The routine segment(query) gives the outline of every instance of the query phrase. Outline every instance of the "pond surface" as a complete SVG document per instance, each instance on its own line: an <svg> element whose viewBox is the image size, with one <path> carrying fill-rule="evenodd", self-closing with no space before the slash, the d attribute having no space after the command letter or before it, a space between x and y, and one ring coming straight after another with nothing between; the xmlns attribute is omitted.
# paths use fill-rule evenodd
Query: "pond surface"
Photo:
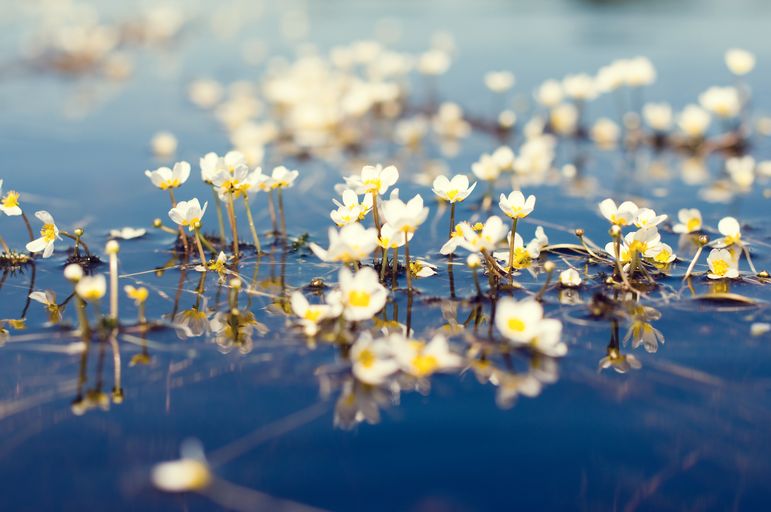
<svg viewBox="0 0 771 512"><path fill-rule="evenodd" d="M734 83L723 63L724 50L739 46L755 53L758 68L745 78L752 90L752 123L771 111L771 49L767 42L771 5L761 1L561 2L342 2L269 4L204 2L185 7L183 26L167 40L129 44L121 49L132 70L124 80L110 80L100 72L65 73L30 57L22 42L56 24L55 4L12 8L1 14L0 157L4 187L19 190L28 212L49 209L63 230L86 227L86 240L103 261L110 228L146 227L145 237L120 242L120 283L148 287L147 316L157 327L138 328L134 304L122 295L119 316L125 327L113 342L94 340L82 351L72 302L59 325L50 325L47 308L27 298L35 290L54 290L60 304L73 290L62 274L68 255L62 242L53 256L1 275L0 314L10 335L0 349L0 510L338 510L342 511L621 510L766 510L771 504L771 335L761 327L770 321L768 280L756 278L742 259L742 279L727 284L741 300L698 300L720 287L705 277L706 258L702 255L690 280L683 280L696 245L670 230L680 208L700 208L706 233L715 239L720 218L738 217L758 271L770 268L769 181L759 170L753 185L737 191L726 177L723 151L697 159L684 152L649 148L603 150L583 137L561 137L550 173L520 186L537 197L536 210L518 226L526 243L542 225L552 244L578 244L577 227L602 247L610 236L596 205L604 198L630 199L669 215L661 235L680 255L649 293L622 307L604 281L614 269L570 251L544 255L562 270L575 265L584 281L575 291L549 284L542 298L547 317L561 319L568 353L559 359L504 347L491 326L492 306L484 276L480 299L463 250L452 260L438 253L447 236L449 211L435 200L429 183L436 173L469 175L480 155L508 143L518 152L524 124L534 112L531 93L544 79L596 70L616 58L646 55L656 64L657 78L639 101L669 101L678 111L710 86ZM434 141L412 150L383 136L380 124L357 150L291 156L277 144L267 148L264 168L282 163L301 172L296 185L284 192L288 238L273 237L265 194L255 196L253 208L265 251L259 258L246 244L236 273L247 286L237 304L258 322L249 341L186 331L178 326L186 311L204 311L208 319L229 309L229 281L177 264L173 235L151 227L155 218L167 219L169 200L142 173L180 159L193 163L192 177L176 196L210 201L205 233L217 237L211 190L198 180L198 159L210 150L222 154L231 149L228 135L211 111L195 107L186 96L192 79L261 82L269 56L293 57L300 42L314 42L321 51L367 38L386 37L389 47L415 54L425 51L438 30L452 34L455 47L450 70L434 82L410 74L409 112L435 112L437 98L455 100L476 123L454 152ZM373 388L354 380L343 346L303 335L287 301L296 288L317 302L337 281L341 264L320 262L305 241L326 247L335 185L367 163L396 164L402 199L421 193L431 211L410 245L411 254L437 266L437 275L415 281L416 294L408 295L403 273L376 326L410 330L423 339L443 331L465 363L455 371ZM202 492L172 495L154 489L150 477L154 464L179 457L181 445L190 438L200 441L217 481ZM504 103L518 113L516 129L502 134L486 128L499 99L484 87L483 74L498 69L514 71L517 83ZM457 220L482 221L499 210L483 211L484 182L456 210ZM516 298L537 294L547 280L541 263L517 276ZM154 158L148 141L160 130L173 132L180 144L173 158ZM18 218L1 216L0 233L13 248L23 249L27 233ZM585 105L586 127L603 115L619 121L612 95ZM758 162L771 159L771 140L756 129L746 149ZM92 4L103 21L132 20L138 13L105 2ZM640 368L599 369L608 352L633 355ZM511 192L512 180L504 175L494 185L495 194ZM323 292L308 285L317 277L327 285ZM243 241L250 242L245 217L240 226ZM366 322L351 329L378 330ZM270 118L268 106L256 119Z"/></svg>

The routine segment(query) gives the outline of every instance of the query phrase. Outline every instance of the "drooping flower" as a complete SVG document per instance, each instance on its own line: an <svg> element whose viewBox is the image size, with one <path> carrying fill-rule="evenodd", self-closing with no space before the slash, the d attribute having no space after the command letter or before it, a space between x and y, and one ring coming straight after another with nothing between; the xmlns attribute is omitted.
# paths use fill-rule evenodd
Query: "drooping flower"
<svg viewBox="0 0 771 512"><path fill-rule="evenodd" d="M43 258L47 258L53 255L55 239L61 240L58 229L53 218L49 212L45 211L37 211L34 216L44 223L40 231L40 237L26 244L26 249L32 253L42 252Z"/></svg>
<svg viewBox="0 0 771 512"><path fill-rule="evenodd" d="M696 232L702 230L702 215L698 209L687 209L686 208L678 210L678 220L680 221L673 226L673 232L680 234L687 234Z"/></svg>
<svg viewBox="0 0 771 512"><path fill-rule="evenodd" d="M450 180L444 176L439 176L434 179L432 191L440 198L451 203L461 202L469 196L476 186L476 182L469 186L469 179L464 175L456 175Z"/></svg>
<svg viewBox="0 0 771 512"><path fill-rule="evenodd" d="M536 199L534 195L529 195L526 199L522 192L518 190L514 190L507 197L505 194L501 194L499 200L499 207L507 217L519 219L526 217L534 210Z"/></svg>
<svg viewBox="0 0 771 512"><path fill-rule="evenodd" d="M202 208L198 199L195 198L188 201L179 201L176 206L169 211L168 214L171 220L180 226L187 227L189 231L194 231L200 224L201 220L205 214L208 203L207 201Z"/></svg>
<svg viewBox="0 0 771 512"><path fill-rule="evenodd" d="M145 174L151 181L153 185L162 190L167 190L177 188L186 182L189 177L191 171L191 167L189 163L185 161L181 161L174 164L173 168L161 167L154 171L146 170Z"/></svg>

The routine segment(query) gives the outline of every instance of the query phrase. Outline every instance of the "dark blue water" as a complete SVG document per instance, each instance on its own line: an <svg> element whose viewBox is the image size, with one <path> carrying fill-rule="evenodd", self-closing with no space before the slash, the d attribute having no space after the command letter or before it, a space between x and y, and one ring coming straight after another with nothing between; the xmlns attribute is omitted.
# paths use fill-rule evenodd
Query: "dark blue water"
<svg viewBox="0 0 771 512"><path fill-rule="evenodd" d="M548 316L563 320L567 357L552 360L487 344L490 301L476 301L470 271L456 265L451 285L446 259L438 254L449 220L417 179L428 163L441 159L452 172L468 172L481 153L501 145L491 134L473 133L455 156L444 156L435 145L415 155L382 141L335 162L270 155L302 173L297 186L285 194L290 237L305 234L324 247L335 183L366 162L396 162L403 198L421 192L432 210L410 250L438 265L439 275L415 283L419 292L410 304L403 289L390 298L383 319L409 324L419 337L480 312L485 319L450 338L456 352L482 347L500 377L492 381L470 354L465 369L395 393L354 384L341 350L325 342L309 343L282 311L287 293L319 277L334 285L339 265L321 263L305 246L295 250L268 243L269 219L263 196L255 204L255 219L268 247L259 261L248 250L238 272L258 293L238 299L265 328L247 345L220 344L210 335L181 339L169 325L176 314L196 306L227 310L227 289L210 273L205 283L205 305L197 297L200 273L175 268L159 271L172 257L173 236L151 229L154 217L166 218L168 200L141 173L160 164L149 152L149 138L160 129L172 131L181 142L175 158L196 162L205 152L229 150L228 138L211 114L191 106L184 93L191 79L258 80L265 66L247 66L239 57L243 42L262 40L269 55L292 55L293 42L281 37L278 20L286 13L274 6L237 2L222 7L206 2L185 8L189 21L171 43L128 47L135 69L126 81L113 82L91 74L72 76L31 66L19 50L21 41L44 26L36 10L13 6L0 18L2 63L8 63L0 81L0 178L23 194L28 211L47 207L64 230L86 225L88 242L101 254L109 229L127 225L148 227L147 237L121 243L121 283L148 286L147 316L166 325L142 335L135 330L119 335L117 353L109 343L92 342L86 354L68 354L76 314L68 306L63 326L46 326L46 309L25 299L31 290L53 289L61 302L72 290L61 276L66 257L63 243L53 258L2 276L0 319L25 319L0 350L0 510L219 510L225 492L233 509L276 510L260 493L323 509L351 511L612 510L767 510L771 502L768 433L771 426L771 337L750 335L751 324L770 321L767 286L749 278L730 287L755 304L698 301L681 281L689 260L678 262L660 290L640 302L657 311L650 322L664 340L654 354L624 341L632 320L590 315L588 305L603 290L600 266L592 267L575 306L561 302L558 289L550 288L543 299ZM765 42L771 7L760 1L564 2L323 2L306 6L311 28L306 39L324 48L372 36L378 18L396 19L403 35L393 46L412 53L426 49L435 30L452 32L458 50L451 70L439 80L439 94L460 103L471 115L487 116L493 102L480 77L490 69L512 69L517 75L514 96L526 97L543 79L596 69L614 58L648 55L659 75L644 97L683 107L709 86L733 81L722 63L724 49L738 45L756 53L757 69L748 77L756 115L769 112L771 50ZM557 179L525 190L538 196L537 209L519 229L527 241L542 223L552 243L576 243L576 227L604 246L608 226L595 211L598 200L633 198L673 217L680 207L698 207L713 230L720 218L732 214L742 220L758 270L769 267L768 182L759 177L751 190L715 204L704 200L704 189L722 176L723 156L708 157L706 183L694 185L681 178L682 156L673 153L600 151L586 141L560 141L555 165L582 162L580 180ZM217 477L241 488L175 496L154 491L148 475L154 463L176 458L185 438L201 440ZM597 368L615 342L622 353L635 355L642 367L622 374ZM22 247L26 233L17 218L2 217L0 233L14 247ZM482 186L460 206L457 219L478 218ZM93 4L104 19L128 19L136 13L104 2ZM612 100L604 97L588 106L587 117L616 116ZM769 139L755 134L749 151L758 161L771 158ZM178 197L209 199L209 190L192 178ZM345 414L345 392L352 384L362 416ZM545 279L524 272L518 280L530 291L538 291ZM526 374L539 380L538 390L523 397L518 386ZM211 30L212 19L233 12L224 36ZM424 105L428 94L418 79L413 82L415 105ZM136 309L122 297L120 318L131 324ZM706 293L711 285L701 275L693 280L694 292ZM664 241L677 248L677 235L665 233ZM123 400L111 397L118 377ZM511 190L502 179L495 192Z"/></svg>

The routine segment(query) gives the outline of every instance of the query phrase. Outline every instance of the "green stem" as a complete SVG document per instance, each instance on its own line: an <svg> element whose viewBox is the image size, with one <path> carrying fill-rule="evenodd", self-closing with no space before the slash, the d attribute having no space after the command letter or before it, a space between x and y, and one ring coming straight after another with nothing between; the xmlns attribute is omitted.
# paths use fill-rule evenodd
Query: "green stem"
<svg viewBox="0 0 771 512"><path fill-rule="evenodd" d="M244 203L247 214L248 221L250 229L257 252L261 252L261 246L260 242L255 226L247 194L244 194Z"/></svg>
<svg viewBox="0 0 771 512"><path fill-rule="evenodd" d="M509 259L508 263L509 269L509 276L512 276L513 272L513 268L515 245L515 238L517 229L518 219L517 217L512 217L512 226L509 247Z"/></svg>
<svg viewBox="0 0 771 512"><path fill-rule="evenodd" d="M224 218L222 210L222 201L219 196L214 186L212 186L212 191L214 198L218 222L219 231L220 235L220 245L224 247L226 243L226 235L224 223Z"/></svg>

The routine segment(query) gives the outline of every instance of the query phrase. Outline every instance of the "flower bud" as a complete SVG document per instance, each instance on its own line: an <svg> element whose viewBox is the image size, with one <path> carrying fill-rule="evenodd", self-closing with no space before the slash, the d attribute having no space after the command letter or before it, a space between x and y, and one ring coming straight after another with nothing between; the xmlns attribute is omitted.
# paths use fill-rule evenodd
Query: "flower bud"
<svg viewBox="0 0 771 512"><path fill-rule="evenodd" d="M83 277L83 270L81 266L77 264L71 264L66 266L64 270L64 274L65 278L71 282L76 283Z"/></svg>

